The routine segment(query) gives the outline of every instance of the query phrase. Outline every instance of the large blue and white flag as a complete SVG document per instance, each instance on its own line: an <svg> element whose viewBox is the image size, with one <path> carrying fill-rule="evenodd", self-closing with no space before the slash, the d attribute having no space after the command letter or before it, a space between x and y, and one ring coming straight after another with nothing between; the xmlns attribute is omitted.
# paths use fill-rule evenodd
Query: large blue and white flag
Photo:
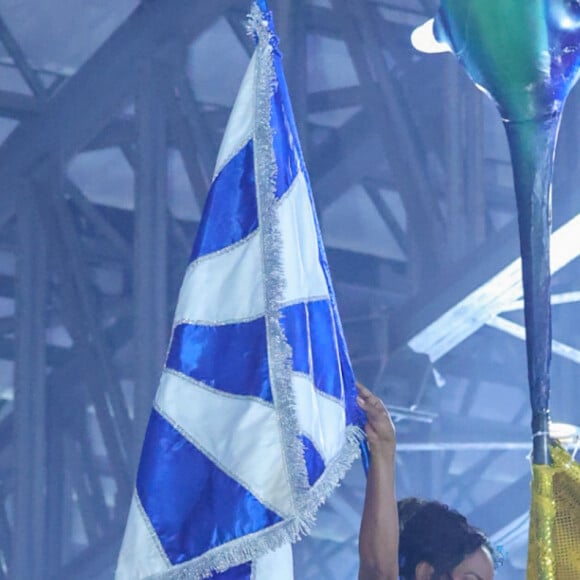
<svg viewBox="0 0 580 580"><path fill-rule="evenodd" d="M254 4L248 22L258 45L244 78L223 139L212 184L178 302L168 354L144 442L135 491L117 569L117 580L149 578L178 579L289 580L293 577L290 544L311 529L318 506L328 497L358 454L363 416L356 404L355 383L342 332L307 175L300 148L270 13Z"/></svg>

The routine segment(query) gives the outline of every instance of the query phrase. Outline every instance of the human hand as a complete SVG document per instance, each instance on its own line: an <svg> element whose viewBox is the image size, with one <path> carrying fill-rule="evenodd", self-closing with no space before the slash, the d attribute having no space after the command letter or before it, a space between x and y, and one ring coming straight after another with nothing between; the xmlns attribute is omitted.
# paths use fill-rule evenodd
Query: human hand
<svg viewBox="0 0 580 580"><path fill-rule="evenodd" d="M380 399L360 383L356 383L358 394L357 399L357 403L366 414L367 418L367 424L365 428L370 451L373 457L380 456L394 456L396 439L394 425L387 409L381 399Z"/></svg>

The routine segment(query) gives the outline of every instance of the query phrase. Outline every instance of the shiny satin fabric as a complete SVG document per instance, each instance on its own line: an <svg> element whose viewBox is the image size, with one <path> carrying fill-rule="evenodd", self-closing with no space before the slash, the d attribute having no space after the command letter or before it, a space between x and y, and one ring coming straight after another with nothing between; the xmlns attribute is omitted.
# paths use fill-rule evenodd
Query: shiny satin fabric
<svg viewBox="0 0 580 580"><path fill-rule="evenodd" d="M227 247L245 238L258 227L258 218L255 180L253 162L254 158L253 143L251 139L224 167L214 181L208 194L202 217L193 248L190 261ZM207 215L212 215L211 221L203 217Z"/></svg>
<svg viewBox="0 0 580 580"><path fill-rule="evenodd" d="M250 139L246 144L224 167L213 182L204 207L204 214L212 214L212 220L207 220L202 218L200 228L197 234L190 261L224 248L245 238L258 227L258 217L255 186L253 141ZM301 160L299 145L293 140L293 131L294 121L286 87L279 84L274 91L272 99L271 124L278 129L273 133L273 145L277 167L275 196L281 198L297 176ZM281 55L276 51L274 58L274 64L280 80L282 70Z"/></svg>
<svg viewBox="0 0 580 580"><path fill-rule="evenodd" d="M251 565L252 580L292 579L291 542L304 533L322 501L327 498L354 459L362 433L361 410L356 411L354 377L347 354L303 160L269 13L260 13L254 5L249 19L259 44L243 82L219 154L218 169L180 295L169 352L144 443L137 484L117 570L117 579L143 578L155 573L170 578L189 576L245 580ZM308 361L308 372L295 372L294 348ZM280 317L308 337L286 337ZM228 573L214 573L229 567Z"/></svg>
<svg viewBox="0 0 580 580"><path fill-rule="evenodd" d="M186 562L216 547L246 535L264 530L282 521L280 516L267 508L246 489L227 474L193 445L157 411L153 410L148 427L137 478L137 491L142 504L170 562L174 565Z"/></svg>
<svg viewBox="0 0 580 580"><path fill-rule="evenodd" d="M180 324L175 328L167 358L166 367L181 373L203 384L227 393L259 397L265 401L272 402L272 396L269 373L265 319L261 317L254 321L215 326L205 326L193 324Z"/></svg>
<svg viewBox="0 0 580 580"><path fill-rule="evenodd" d="M292 348L293 370L312 376L317 389L341 401L343 397L343 379L337 355L337 338L329 300L320 300L311 302L292 305L282 309L281 322L288 341Z"/></svg>

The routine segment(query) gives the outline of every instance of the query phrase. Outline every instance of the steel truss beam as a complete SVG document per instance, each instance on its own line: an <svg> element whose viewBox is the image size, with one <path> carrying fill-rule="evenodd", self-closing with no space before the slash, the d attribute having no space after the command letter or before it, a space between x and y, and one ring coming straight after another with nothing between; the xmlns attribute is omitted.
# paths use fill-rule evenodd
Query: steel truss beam
<svg viewBox="0 0 580 580"><path fill-rule="evenodd" d="M40 112L41 108L35 98L31 96L9 91L0 91L0 116L18 120L23 120Z"/></svg>
<svg viewBox="0 0 580 580"><path fill-rule="evenodd" d="M226 10L233 0L216 0L210 3L194 3L187 0L166 0L141 3L129 18L47 104L44 114L25 121L14 131L0 148L0 182L6 184L38 170L40 166L61 163L83 148L108 122L112 116L120 110L125 99L136 92L139 79L139 68L136 64L146 59L177 38L186 41L195 38ZM6 198L7 190L3 187L2 197Z"/></svg>
<svg viewBox="0 0 580 580"><path fill-rule="evenodd" d="M23 51L18 42L0 15L0 39L13 60L19 71L32 92L38 100L43 101L48 95L47 91L39 75L31 68Z"/></svg>
<svg viewBox="0 0 580 580"><path fill-rule="evenodd" d="M482 249L483 259L470 258L470 266L454 285L446 287L437 300L424 300L425 306L416 311L411 305L397 313L393 327L393 344L398 345L406 343L414 350L428 355L435 362L522 296L521 263L515 226L505 230ZM574 243L580 232L580 216L576 216L559 227L552 236L552 260L551 267L553 273L564 267L580 254L580 247Z"/></svg>
<svg viewBox="0 0 580 580"><path fill-rule="evenodd" d="M47 529L45 493L46 481L46 422L45 418L46 400L45 357L45 311L47 274L45 237L37 206L30 189L24 187L20 192L18 203L18 228L19 250L17 289L17 328L16 381L14 411L14 454L16 475L14 527L10 576L15 580L43 580Z"/></svg>
<svg viewBox="0 0 580 580"><path fill-rule="evenodd" d="M167 179L166 113L163 89L168 80L164 73L163 63L155 59L150 59L142 64L139 90L137 95L136 106L138 121L138 162L136 178L134 249L135 355L135 386L134 407L135 419L134 460L139 456L145 428L166 350L168 331L167 278L167 232L168 212L166 199Z"/></svg>

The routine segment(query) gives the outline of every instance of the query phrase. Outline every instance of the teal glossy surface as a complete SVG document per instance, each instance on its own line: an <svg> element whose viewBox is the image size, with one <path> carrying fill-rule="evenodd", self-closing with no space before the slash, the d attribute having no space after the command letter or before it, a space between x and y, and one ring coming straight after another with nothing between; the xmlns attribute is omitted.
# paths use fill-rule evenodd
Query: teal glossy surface
<svg viewBox="0 0 580 580"><path fill-rule="evenodd" d="M504 119L511 121L531 120L560 111L568 94L578 77L580 70L580 5L577 1L565 0L443 0L435 21L435 30L439 39L448 43L474 82L485 90L496 102Z"/></svg>
<svg viewBox="0 0 580 580"><path fill-rule="evenodd" d="M522 256L529 380L534 432L543 434L534 438L534 463L548 463L547 434L549 413L551 338L549 257L551 221L551 195L554 157L561 114L567 97L580 75L580 0L442 0L434 28L437 39L448 44L473 81L495 101L504 121L512 157Z"/></svg>

